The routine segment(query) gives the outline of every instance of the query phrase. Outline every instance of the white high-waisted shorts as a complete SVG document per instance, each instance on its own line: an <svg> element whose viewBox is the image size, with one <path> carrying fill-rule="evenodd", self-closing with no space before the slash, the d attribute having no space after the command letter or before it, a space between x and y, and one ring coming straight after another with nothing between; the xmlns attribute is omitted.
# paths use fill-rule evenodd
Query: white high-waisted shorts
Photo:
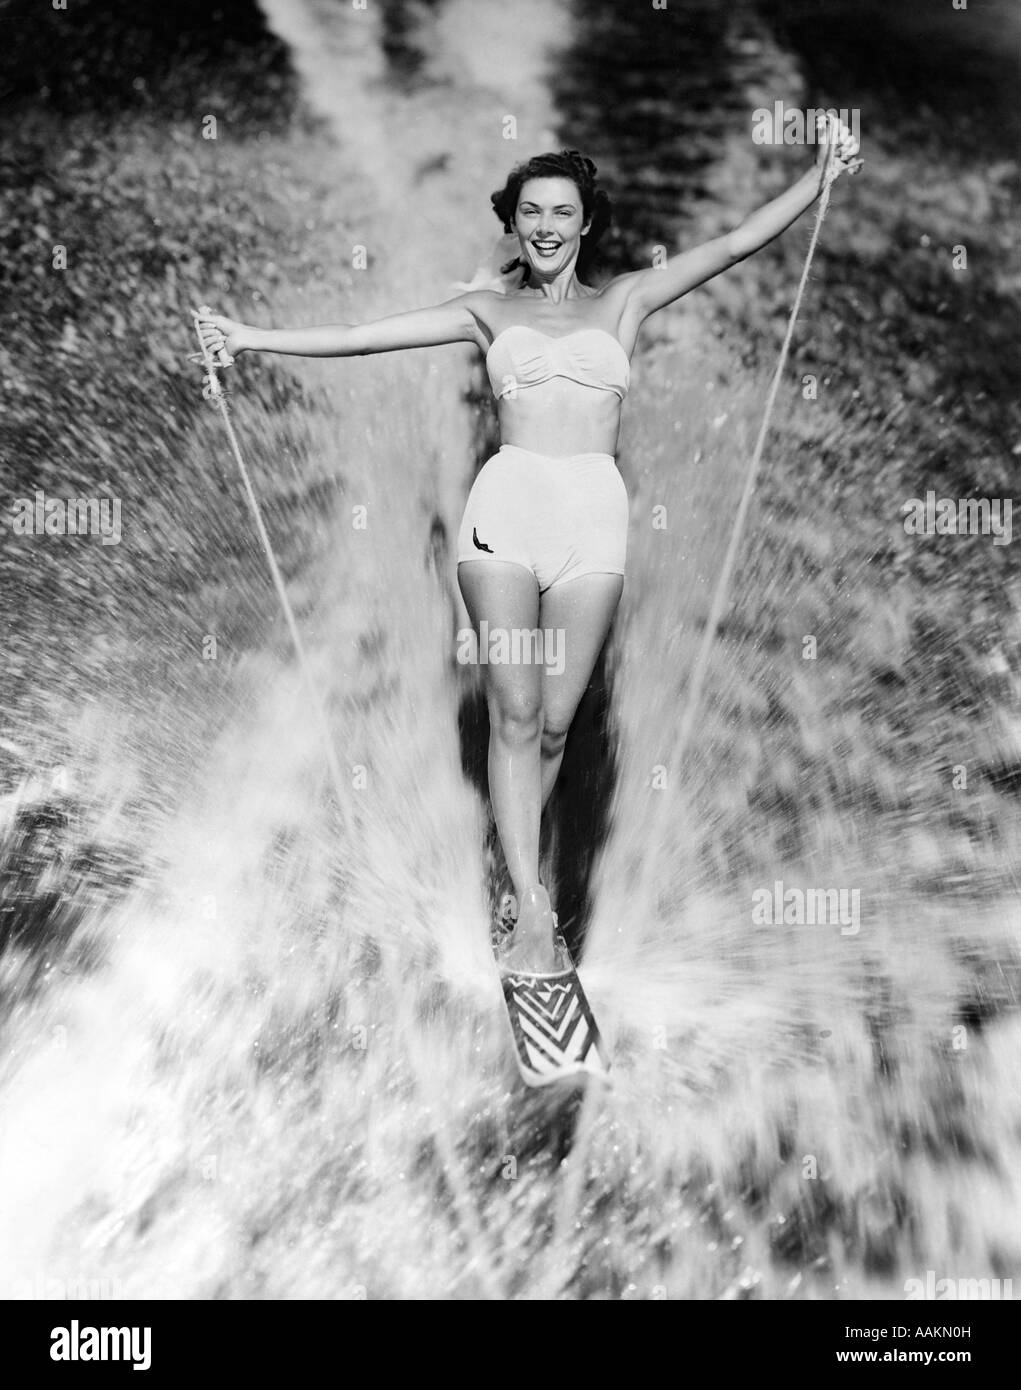
<svg viewBox="0 0 1021 1390"><path fill-rule="evenodd" d="M590 573L625 573L629 508L626 488L612 456L601 452L550 458L512 445L505 445L483 465L471 488L458 535L457 562L484 560L504 561L522 565L535 575L540 591Z"/></svg>

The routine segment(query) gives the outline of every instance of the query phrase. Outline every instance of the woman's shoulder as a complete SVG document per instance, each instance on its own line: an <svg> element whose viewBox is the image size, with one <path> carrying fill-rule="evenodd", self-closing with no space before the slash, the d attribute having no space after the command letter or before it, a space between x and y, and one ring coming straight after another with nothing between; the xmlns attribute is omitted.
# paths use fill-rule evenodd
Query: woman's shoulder
<svg viewBox="0 0 1021 1390"><path fill-rule="evenodd" d="M605 282L598 288L598 294L606 299L621 298L626 298L644 273L639 270L632 270L618 274Z"/></svg>
<svg viewBox="0 0 1021 1390"><path fill-rule="evenodd" d="M501 320L501 309L506 313L506 301L512 297L489 289L475 289L464 292L458 299L472 315L479 326L488 332L489 336L493 336L493 325Z"/></svg>

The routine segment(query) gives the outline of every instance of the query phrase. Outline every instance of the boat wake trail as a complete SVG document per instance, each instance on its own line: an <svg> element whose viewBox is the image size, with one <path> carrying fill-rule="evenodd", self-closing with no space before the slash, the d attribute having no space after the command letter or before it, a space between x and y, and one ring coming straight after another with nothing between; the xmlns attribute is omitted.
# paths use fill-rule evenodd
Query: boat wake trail
<svg viewBox="0 0 1021 1390"><path fill-rule="evenodd" d="M1016 992L1017 904L992 897L961 916L902 882L901 857L924 832L890 790L875 729L800 657L806 633L822 648L871 641L868 612L838 630L822 574L841 566L847 588L874 582L823 492L811 497L766 450L768 506L751 518L691 742L678 747L680 715L768 385L712 340L695 352L664 331L638 363L620 459L633 504L628 583L606 660L607 683L582 710L602 761L566 779L557 878L588 813L603 839L571 890L587 925L580 976L613 1056L613 1084L587 1097L525 1093L517 1079L488 937L486 808L478 792L478 686L455 656L463 614L448 546L490 429L473 354L459 347L266 369L243 356L228 376L231 407L335 745L343 804L247 517L231 457L215 411L198 408L181 465L231 518L217 546L199 546L190 633L223 655L181 669L91 711L96 802L139 815L137 867L112 893L67 886L34 945L18 937L0 959L6 1017L0 1145L0 1274L13 1296L56 1297L71 1287L132 1298L390 1298L899 1296L906 1271L993 1269L1017 1259L1021 1193L999 1146L1021 1121L1015 1017L987 1008L963 1052L953 1042L968 1006ZM550 66L574 44L580 11L533 0L355 7L318 0L264 0L263 10L300 76L306 109L275 158L303 174L308 198L288 214L321 259L305 284L266 283L264 322L358 321L445 298L490 273L497 234L488 196L510 165L538 148L574 143L551 99ZM75 794L23 784L0 808L3 863L25 858L26 837L75 833ZM856 910L823 921L797 917L809 891ZM37 903L51 890L41 869L31 880ZM819 402L820 430L842 428Z"/></svg>

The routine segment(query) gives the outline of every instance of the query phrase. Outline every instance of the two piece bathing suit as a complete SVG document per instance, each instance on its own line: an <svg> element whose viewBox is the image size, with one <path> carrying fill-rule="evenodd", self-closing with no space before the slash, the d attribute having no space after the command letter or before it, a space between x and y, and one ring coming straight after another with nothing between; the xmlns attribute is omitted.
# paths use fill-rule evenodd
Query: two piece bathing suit
<svg viewBox="0 0 1021 1390"><path fill-rule="evenodd" d="M506 444L479 471L469 495L458 535L458 562L489 559L520 564L534 573L541 591L589 573L625 573L629 499L613 456L601 452L549 457ZM628 356L617 339L605 330L587 327L557 338L521 324L504 329L494 338L486 357L487 372L497 399L516 389L526 389L558 376L625 397L631 377Z"/></svg>

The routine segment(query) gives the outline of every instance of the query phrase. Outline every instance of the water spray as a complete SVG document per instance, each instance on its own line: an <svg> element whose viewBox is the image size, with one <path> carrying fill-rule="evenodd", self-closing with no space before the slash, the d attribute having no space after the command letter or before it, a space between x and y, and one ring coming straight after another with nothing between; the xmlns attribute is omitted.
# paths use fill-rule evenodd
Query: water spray
<svg viewBox="0 0 1021 1390"><path fill-rule="evenodd" d="M831 186L836 176L833 169L836 146L836 132L832 130L824 168L824 185L801 276L755 444L721 570L716 584L693 670L679 732L675 755L678 767L682 763L698 712L706 674L718 627L727 601L746 520L757 478L780 384L786 367L794 331L823 222L829 205ZM859 161L849 167L849 172L857 172Z"/></svg>
<svg viewBox="0 0 1021 1390"><path fill-rule="evenodd" d="M324 751L339 810L346 817L343 775L338 761L325 707L302 641L280 568L263 517L262 512L231 421L226 395L218 372L233 365L234 359L224 347L213 354L202 335L202 322L213 315L208 305L193 311L194 324L202 352L192 356L190 360L201 361L206 371L203 381L203 396L219 409L241 477L247 501L271 574L313 708L320 726Z"/></svg>

